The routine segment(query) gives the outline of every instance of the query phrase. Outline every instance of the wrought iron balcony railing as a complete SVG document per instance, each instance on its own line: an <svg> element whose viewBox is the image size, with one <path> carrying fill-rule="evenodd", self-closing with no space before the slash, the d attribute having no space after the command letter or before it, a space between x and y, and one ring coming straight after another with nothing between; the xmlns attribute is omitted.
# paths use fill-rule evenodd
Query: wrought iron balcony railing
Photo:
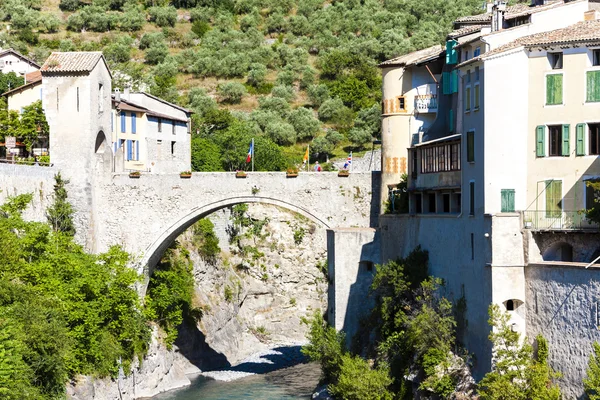
<svg viewBox="0 0 600 400"><path fill-rule="evenodd" d="M524 227L528 229L540 231L551 231L556 230L560 231L569 230L600 230L600 226L596 223L590 223L587 219L584 211L566 211L544 210L537 210L533 211L524 211L523 214Z"/></svg>
<svg viewBox="0 0 600 400"><path fill-rule="evenodd" d="M437 94L428 94L424 95L417 95L415 98L415 109L419 112L428 112L437 111L438 105L437 98Z"/></svg>

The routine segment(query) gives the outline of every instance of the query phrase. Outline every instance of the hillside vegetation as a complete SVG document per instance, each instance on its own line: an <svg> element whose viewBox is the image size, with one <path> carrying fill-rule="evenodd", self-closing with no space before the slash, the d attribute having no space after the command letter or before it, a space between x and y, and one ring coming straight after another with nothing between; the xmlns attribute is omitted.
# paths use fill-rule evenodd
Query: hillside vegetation
<svg viewBox="0 0 600 400"><path fill-rule="evenodd" d="M0 2L0 17L5 26L0 35L4 47L12 47L41 63L51 51L102 50L114 71L114 86L122 88L128 84L195 110L193 167L197 170L227 170L244 168L246 152L251 138L256 137L256 168L260 170L279 169L301 161L306 144L311 144L311 160L340 156L350 150L360 150L379 134L381 79L377 64L386 59L442 42L456 17L481 12L481 0L199 0L179 1L151 0L52 0L5 0Z"/></svg>

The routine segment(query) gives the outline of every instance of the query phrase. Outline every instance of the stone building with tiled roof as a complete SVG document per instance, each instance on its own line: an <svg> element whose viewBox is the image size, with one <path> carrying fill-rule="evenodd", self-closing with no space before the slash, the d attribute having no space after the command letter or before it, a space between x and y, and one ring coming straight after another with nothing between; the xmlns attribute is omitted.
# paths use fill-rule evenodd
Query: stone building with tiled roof
<svg viewBox="0 0 600 400"><path fill-rule="evenodd" d="M487 308L495 303L509 314L512 329L530 338L542 333L549 341L551 366L563 375L558 381L566 399L580 398L592 342L600 340L597 293L600 272L592 266L600 254L600 228L585 218L585 212L600 196L585 183L600 180L600 17L596 5L584 0L566 1L537 1L509 6L499 2L491 3L486 13L458 19L441 54L429 48L382 63L383 76L382 155L382 178L387 190L400 180L393 167L386 169L386 159L407 157L407 180L408 212L382 216L380 223L383 243L394 243L384 248L383 260L407 255L417 244L430 252L429 272L444 279L448 296L466 304L465 315L458 320L460 341L475 355L474 376L479 380L491 367L492 348L487 340ZM437 93L434 117L427 119L415 106L404 113L385 114L390 101L412 95L418 86L412 77L418 69L431 71L431 91ZM402 192L394 189L390 202Z"/></svg>
<svg viewBox="0 0 600 400"><path fill-rule="evenodd" d="M49 152L51 163L61 167L90 169L93 162L101 162L110 172L127 171L143 171L157 173L177 173L190 169L191 150L190 145L190 121L191 111L146 93L125 93L123 97L118 93L112 94L111 73L102 52L53 52L38 71L27 74L25 84L4 94L7 99L9 109L19 111L36 101L41 100L50 127L49 144L44 145L43 154Z"/></svg>

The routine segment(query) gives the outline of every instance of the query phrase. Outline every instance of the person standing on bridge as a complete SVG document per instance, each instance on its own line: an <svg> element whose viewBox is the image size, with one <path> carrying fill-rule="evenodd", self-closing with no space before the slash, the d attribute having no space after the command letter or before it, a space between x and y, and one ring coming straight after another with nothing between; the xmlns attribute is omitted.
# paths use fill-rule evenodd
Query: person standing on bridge
<svg viewBox="0 0 600 400"><path fill-rule="evenodd" d="M317 172L321 172L322 170L321 166L320 166L318 161L317 160L314 167L314 171Z"/></svg>

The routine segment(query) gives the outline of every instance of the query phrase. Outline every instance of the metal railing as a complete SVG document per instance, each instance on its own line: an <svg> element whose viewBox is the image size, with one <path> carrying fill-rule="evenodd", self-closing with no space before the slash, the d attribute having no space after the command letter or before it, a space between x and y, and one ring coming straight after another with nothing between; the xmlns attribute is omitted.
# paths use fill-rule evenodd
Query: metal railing
<svg viewBox="0 0 600 400"><path fill-rule="evenodd" d="M417 95L415 98L415 108L420 112L429 112L427 111L437 110L438 106L437 98L437 94L427 94L425 95Z"/></svg>
<svg viewBox="0 0 600 400"><path fill-rule="evenodd" d="M599 224L588 221L584 211L564 211L543 210L523 211L523 222L526 229L541 231L546 231L583 230L600 230Z"/></svg>

